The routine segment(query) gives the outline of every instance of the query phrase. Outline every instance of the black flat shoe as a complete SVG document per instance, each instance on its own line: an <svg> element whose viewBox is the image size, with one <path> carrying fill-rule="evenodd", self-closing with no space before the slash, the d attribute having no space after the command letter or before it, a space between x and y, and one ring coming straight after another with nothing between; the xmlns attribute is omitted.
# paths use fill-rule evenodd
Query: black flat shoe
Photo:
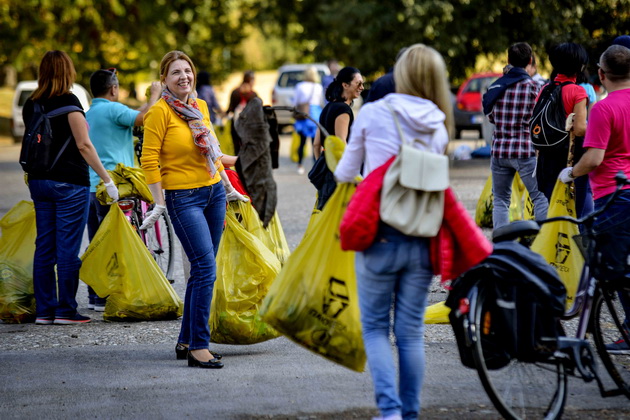
<svg viewBox="0 0 630 420"><path fill-rule="evenodd" d="M177 361L178 360L186 360L187 358L188 351L188 347L178 342L175 349ZM215 359L219 360L223 359L221 354L210 351L210 352Z"/></svg>
<svg viewBox="0 0 630 420"><path fill-rule="evenodd" d="M215 358L207 362L203 362L196 359L192 354L193 353L188 352L187 358L189 367L196 367L212 369L219 369L223 367L223 363Z"/></svg>

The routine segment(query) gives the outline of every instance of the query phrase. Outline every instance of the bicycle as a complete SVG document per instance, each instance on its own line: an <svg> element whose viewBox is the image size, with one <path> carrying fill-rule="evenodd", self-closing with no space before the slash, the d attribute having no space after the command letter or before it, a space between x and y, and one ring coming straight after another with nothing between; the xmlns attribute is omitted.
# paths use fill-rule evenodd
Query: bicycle
<svg viewBox="0 0 630 420"><path fill-rule="evenodd" d="M591 275L591 270L599 269L596 243L597 233L593 228L596 217L607 209L625 185L630 184L624 173L616 176L617 188L602 208L580 219L565 216L555 217L539 221L517 221L493 231L493 240L500 249L502 243L517 242L525 246L520 254L534 253L528 248L543 224L559 221L567 221L583 226L583 232L578 238L580 251L584 254L585 260L573 306L566 312L562 301L556 323L547 316L549 308L537 304L539 296L522 286L514 290L522 297L527 296L531 301L511 299L500 289L509 290L507 286L512 279L493 277L493 270L484 269L484 263L472 268L453 283L453 293L458 286L460 294L454 293L456 302L451 302L451 323L458 339L460 354L465 365L476 369L482 385L496 409L506 419L538 418L555 419L562 415L567 396L567 379L569 375L580 377L586 382L596 381L602 397L625 395L630 399L630 354L617 354L606 347L620 337L630 343L630 334L624 326L625 312L617 295L630 296L630 281L609 280ZM586 334L592 335L596 351L617 388L606 389L596 370L596 361ZM531 322L530 338L518 329L515 342L503 316L510 309L523 325ZM560 319L565 321L579 316L576 336L566 337ZM532 351L519 352L518 346L522 340L521 334L534 341ZM529 318L527 310L532 307L538 312ZM551 273L560 281L554 268ZM466 287L463 297L461 292Z"/></svg>

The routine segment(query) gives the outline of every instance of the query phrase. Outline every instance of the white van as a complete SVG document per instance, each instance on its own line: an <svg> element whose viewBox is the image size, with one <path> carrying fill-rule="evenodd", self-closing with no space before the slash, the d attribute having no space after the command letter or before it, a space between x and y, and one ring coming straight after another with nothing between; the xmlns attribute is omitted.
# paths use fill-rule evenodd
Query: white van
<svg viewBox="0 0 630 420"><path fill-rule="evenodd" d="M300 82L304 80L304 71L310 66L315 66L319 74L321 80L322 77L331 73L325 64L290 64L282 66L278 70L278 78L272 92L272 102L273 106L293 106L293 101L295 90L295 86ZM276 115L278 120L279 130L284 126L293 124L293 119L291 113L287 111L276 111Z"/></svg>
<svg viewBox="0 0 630 420"><path fill-rule="evenodd" d="M25 128L22 116L22 110L25 102L32 94L38 85L38 81L21 81L16 87L12 105L12 113L11 128L13 137L15 142L21 142L24 135ZM70 91L76 95L85 111L89 110L91 101L91 96L83 86L75 83Z"/></svg>

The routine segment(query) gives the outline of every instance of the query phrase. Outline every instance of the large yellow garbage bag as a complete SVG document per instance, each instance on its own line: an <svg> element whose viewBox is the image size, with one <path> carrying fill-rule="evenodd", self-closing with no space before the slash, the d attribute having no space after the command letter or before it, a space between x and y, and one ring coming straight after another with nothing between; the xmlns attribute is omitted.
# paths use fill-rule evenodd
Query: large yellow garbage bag
<svg viewBox="0 0 630 420"><path fill-rule="evenodd" d="M235 153L233 141L231 134L231 129L232 119L225 119L223 127L217 125L213 126L216 135L220 145L221 150L224 154L229 155L234 155Z"/></svg>
<svg viewBox="0 0 630 420"><path fill-rule="evenodd" d="M493 208L492 175L490 175L485 184L476 207L475 218L475 222L479 227L492 228L493 224L492 216ZM523 197L526 190L517 172L512 183L512 191L509 210L509 221L522 220L524 217L524 210Z"/></svg>
<svg viewBox="0 0 630 420"><path fill-rule="evenodd" d="M0 320L6 323L21 323L34 321L35 315L35 303L32 277L36 234L35 212L33 202L21 201L8 211L0 221L1 234L0 241Z"/></svg>
<svg viewBox="0 0 630 420"><path fill-rule="evenodd" d="M366 359L362 338L354 262L355 253L341 250L339 235L340 222L349 200L357 186L351 184L340 184L321 213L316 218L312 227L318 234L306 235L291 256L276 279L263 302L261 312L264 320L290 339L312 351L342 365L359 372L363 371Z"/></svg>
<svg viewBox="0 0 630 420"><path fill-rule="evenodd" d="M532 250L542 255L549 264L555 267L567 291L566 309L570 309L573 305L582 269L584 265L584 258L573 238L580 233L576 224L565 221L545 223L531 246ZM571 190L571 186L557 180L549 204L548 217L567 216L575 217L576 213L575 204L575 198Z"/></svg>
<svg viewBox="0 0 630 420"><path fill-rule="evenodd" d="M103 318L109 321L130 321L175 319L182 315L183 303L172 287L140 238L117 205L112 205L89 246L82 257L83 261L79 277L87 284L91 286L98 295L108 297Z"/></svg>
<svg viewBox="0 0 630 420"><path fill-rule="evenodd" d="M259 307L269 288L281 269L281 263L272 251L253 232L267 235L251 203L231 202L226 213L226 224L217 253L217 278L215 284L209 323L211 331L211 340L216 343L235 344L252 344L275 338L280 334L262 320L259 314Z"/></svg>
<svg viewBox="0 0 630 420"><path fill-rule="evenodd" d="M450 312L450 308L446 307L444 301L428 306L426 309L425 314L424 324L446 324L450 323L448 316Z"/></svg>
<svg viewBox="0 0 630 420"><path fill-rule="evenodd" d="M276 212L265 230L268 234L270 242L267 246L276 256L281 264L284 265L290 256L290 249L279 218L277 212Z"/></svg>

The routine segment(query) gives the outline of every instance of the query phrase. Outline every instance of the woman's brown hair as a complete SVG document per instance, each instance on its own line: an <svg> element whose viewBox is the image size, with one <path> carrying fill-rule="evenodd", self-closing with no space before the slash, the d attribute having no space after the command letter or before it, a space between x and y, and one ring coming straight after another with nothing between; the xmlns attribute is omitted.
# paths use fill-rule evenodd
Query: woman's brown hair
<svg viewBox="0 0 630 420"><path fill-rule="evenodd" d="M31 96L31 100L47 99L52 97L70 93L73 84L76 78L76 72L71 58L64 51L55 50L46 52L40 63L38 78L38 86Z"/></svg>

